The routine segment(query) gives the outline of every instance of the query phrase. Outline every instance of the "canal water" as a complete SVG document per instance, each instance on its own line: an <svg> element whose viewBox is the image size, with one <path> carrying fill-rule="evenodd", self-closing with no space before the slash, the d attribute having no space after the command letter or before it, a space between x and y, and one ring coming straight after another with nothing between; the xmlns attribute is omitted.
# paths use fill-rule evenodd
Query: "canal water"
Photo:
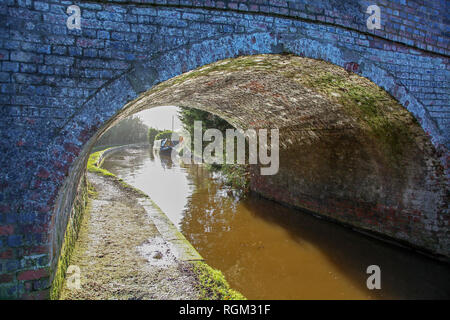
<svg viewBox="0 0 450 320"><path fill-rule="evenodd" d="M113 155L105 160L103 167L146 193L154 200L205 259L209 265L222 271L232 287L251 299L413 299L450 298L450 265L433 260L409 250L390 245L333 223L316 218L306 213L286 207L254 195L243 198L237 191L225 185L221 176L198 165L183 165L173 162L169 158L157 156L149 149L130 149ZM366 283L369 276L366 272L369 265L378 265L381 270L381 290L368 290Z"/></svg>

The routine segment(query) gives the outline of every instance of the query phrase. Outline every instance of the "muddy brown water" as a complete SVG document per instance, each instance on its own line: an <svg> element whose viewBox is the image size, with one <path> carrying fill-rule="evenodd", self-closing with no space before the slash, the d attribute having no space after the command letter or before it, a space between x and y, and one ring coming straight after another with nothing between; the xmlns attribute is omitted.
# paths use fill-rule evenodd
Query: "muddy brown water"
<svg viewBox="0 0 450 320"><path fill-rule="evenodd" d="M222 271L232 287L252 299L450 299L450 266L417 253L366 236L334 223L319 219L301 211L292 209L254 195L242 198L238 192L225 185L219 174L210 172L200 165L183 165L164 157L156 156L148 149L130 149L113 155L105 160L103 167L149 195L161 208L211 266ZM366 272L368 265L379 265L381 272L381 289L368 290L366 283L369 276Z"/></svg>

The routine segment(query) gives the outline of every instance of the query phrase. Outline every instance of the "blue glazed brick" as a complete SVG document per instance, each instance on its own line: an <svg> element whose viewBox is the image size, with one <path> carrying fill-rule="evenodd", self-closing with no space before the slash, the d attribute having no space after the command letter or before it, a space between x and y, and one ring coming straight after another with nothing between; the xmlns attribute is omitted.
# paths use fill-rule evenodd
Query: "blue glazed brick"
<svg viewBox="0 0 450 320"><path fill-rule="evenodd" d="M105 7L105 10L112 12L121 13L125 13L127 12L127 8L122 6L114 5L109 5Z"/></svg>
<svg viewBox="0 0 450 320"><path fill-rule="evenodd" d="M140 15L146 15L155 16L157 15L157 11L155 9L151 8L133 8L132 11L133 14Z"/></svg>
<svg viewBox="0 0 450 320"><path fill-rule="evenodd" d="M49 9L49 5L47 3L43 2L41 2L35 1L34 4L35 9L41 11L48 11Z"/></svg>
<svg viewBox="0 0 450 320"><path fill-rule="evenodd" d="M8 238L7 242L8 246L13 247L19 247L23 245L23 237L20 235L9 235Z"/></svg>
<svg viewBox="0 0 450 320"><path fill-rule="evenodd" d="M27 62L32 63L42 63L43 61L43 56L41 55L37 55L32 53L20 51L16 51L11 53L11 58L9 58L13 61Z"/></svg>
<svg viewBox="0 0 450 320"><path fill-rule="evenodd" d="M83 52L83 56L88 57L96 57L97 55L97 50L95 49L84 49Z"/></svg>
<svg viewBox="0 0 450 320"><path fill-rule="evenodd" d="M108 31L104 31L100 30L101 31L97 31L97 37L101 39L110 39L110 33Z"/></svg>
<svg viewBox="0 0 450 320"><path fill-rule="evenodd" d="M82 54L82 48L78 47L69 47L68 52L70 57L71 56L81 56Z"/></svg>
<svg viewBox="0 0 450 320"><path fill-rule="evenodd" d="M28 73L32 73L36 72L37 68L38 67L34 64L29 64L21 63L20 68L20 72Z"/></svg>
<svg viewBox="0 0 450 320"><path fill-rule="evenodd" d="M2 71L6 71L17 72L19 71L19 63L15 62L2 61Z"/></svg>
<svg viewBox="0 0 450 320"><path fill-rule="evenodd" d="M126 33L118 32L114 32L111 34L111 38L114 40L123 40L127 42L136 42L138 39L138 35L134 33Z"/></svg>
<svg viewBox="0 0 450 320"><path fill-rule="evenodd" d="M189 13L183 13L182 16L183 19L193 21L204 21L204 16L203 14Z"/></svg>
<svg viewBox="0 0 450 320"><path fill-rule="evenodd" d="M0 72L0 82L9 82L10 80L10 74L6 72Z"/></svg>
<svg viewBox="0 0 450 320"><path fill-rule="evenodd" d="M10 49L15 50L20 48L20 43L19 41L9 40L5 40L4 43L4 48L6 49Z"/></svg>
<svg viewBox="0 0 450 320"><path fill-rule="evenodd" d="M158 16L170 19L179 19L181 17L181 13L177 11L167 10L158 10L157 16L158 14Z"/></svg>
<svg viewBox="0 0 450 320"><path fill-rule="evenodd" d="M103 21L103 22L99 28L100 29L110 30L115 31L123 31L127 32L130 31L130 27L129 24L125 23L116 22L110 21Z"/></svg>
<svg viewBox="0 0 450 320"><path fill-rule="evenodd" d="M92 3L81 3L78 5L82 8L84 8L94 10L101 10L103 7L101 5Z"/></svg>
<svg viewBox="0 0 450 320"><path fill-rule="evenodd" d="M74 58L70 57L54 56L46 56L45 59L45 64L48 65L65 65L69 66L73 64L74 62Z"/></svg>
<svg viewBox="0 0 450 320"><path fill-rule="evenodd" d="M222 28L223 32L230 33L232 33L234 30L233 26L224 25L223 27L222 25Z"/></svg>
<svg viewBox="0 0 450 320"><path fill-rule="evenodd" d="M6 50L0 50L0 60L8 60L9 58L9 52Z"/></svg>
<svg viewBox="0 0 450 320"><path fill-rule="evenodd" d="M54 74L54 68L51 66L50 66L43 65L38 67L38 72L42 74L49 75Z"/></svg>
<svg viewBox="0 0 450 320"><path fill-rule="evenodd" d="M16 270L20 267L20 261L18 260L15 260L11 261L7 261L5 264L5 268L6 272L10 272Z"/></svg>
<svg viewBox="0 0 450 320"><path fill-rule="evenodd" d="M143 33L155 33L157 32L157 28L155 26L147 25L132 25L132 29L131 30L132 32Z"/></svg>
<svg viewBox="0 0 450 320"><path fill-rule="evenodd" d="M47 43L53 45L55 44L72 45L75 43L75 39L73 36L65 35L66 36L58 35L51 35L45 38L45 39Z"/></svg>
<svg viewBox="0 0 450 320"><path fill-rule="evenodd" d="M35 49L36 51L35 52L39 53L50 54L51 52L51 47L50 45L38 44L37 46L36 44L36 49Z"/></svg>
<svg viewBox="0 0 450 320"><path fill-rule="evenodd" d="M123 15L118 13L110 12L99 12L98 11L97 16L100 20L119 21L123 21L124 19Z"/></svg>
<svg viewBox="0 0 450 320"><path fill-rule="evenodd" d="M53 54L64 55L67 53L67 48L64 46L53 46L52 51Z"/></svg>

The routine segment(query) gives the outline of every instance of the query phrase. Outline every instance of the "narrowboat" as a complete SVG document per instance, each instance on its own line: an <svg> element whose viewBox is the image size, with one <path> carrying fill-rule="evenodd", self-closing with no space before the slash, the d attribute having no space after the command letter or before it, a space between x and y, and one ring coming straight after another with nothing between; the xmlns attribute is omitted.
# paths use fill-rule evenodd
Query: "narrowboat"
<svg viewBox="0 0 450 320"><path fill-rule="evenodd" d="M175 143L169 139L161 139L159 140L155 140L154 142L153 149L163 154L171 154L172 151L175 147L176 143Z"/></svg>

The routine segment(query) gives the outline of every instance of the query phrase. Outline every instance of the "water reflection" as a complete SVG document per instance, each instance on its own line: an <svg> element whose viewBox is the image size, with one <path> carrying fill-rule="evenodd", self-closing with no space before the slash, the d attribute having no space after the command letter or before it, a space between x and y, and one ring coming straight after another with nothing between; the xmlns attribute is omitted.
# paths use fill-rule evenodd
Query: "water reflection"
<svg viewBox="0 0 450 320"><path fill-rule="evenodd" d="M173 165L171 159L167 157L161 157L150 149L130 149L125 152L119 152L106 159L103 165L106 169L116 174L130 184L142 190L151 196L152 198L175 224L179 227L182 217L182 213L187 203L187 198L191 194L194 187L188 180L185 168Z"/></svg>
<svg viewBox="0 0 450 320"><path fill-rule="evenodd" d="M145 191L163 209L210 265L223 271L232 286L251 299L335 299L450 298L450 270L448 266L409 251L394 247L339 226L255 196L241 199L236 192L223 184L219 176L210 173L200 166L184 166L172 162L170 158L155 156L147 150L136 150L117 154L106 160L104 166L131 184ZM382 290L369 291L366 287L366 267L372 264L380 265L382 274Z"/></svg>

